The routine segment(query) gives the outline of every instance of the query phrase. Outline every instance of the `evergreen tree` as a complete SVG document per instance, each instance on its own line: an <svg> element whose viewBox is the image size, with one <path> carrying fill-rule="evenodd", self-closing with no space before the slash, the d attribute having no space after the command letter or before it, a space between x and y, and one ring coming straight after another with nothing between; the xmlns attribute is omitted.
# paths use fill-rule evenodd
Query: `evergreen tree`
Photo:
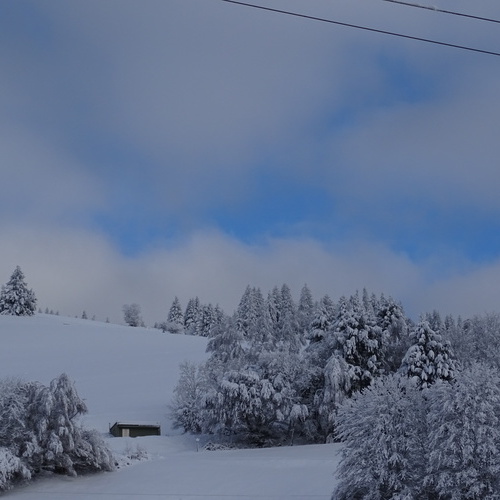
<svg viewBox="0 0 500 500"><path fill-rule="evenodd" d="M235 314L235 323L239 336L245 340L248 346L247 355L253 358L247 360L254 363L262 349L272 349L272 340L271 321L268 307L259 288L252 288L248 286L245 291L241 299Z"/></svg>
<svg viewBox="0 0 500 500"><path fill-rule="evenodd" d="M240 364L242 359L244 359L248 350L248 346L243 337L240 330L236 326L236 322L234 317L227 318L222 326L218 328L215 335L209 339L206 351L212 354L207 363L215 363L219 366L225 366L231 369L236 364Z"/></svg>
<svg viewBox="0 0 500 500"><path fill-rule="evenodd" d="M397 374L377 379L373 384L362 392L355 394L341 406L337 416L338 435L343 443L342 458L337 471L339 481L331 500L373 499L390 500L433 499L423 488L426 459L426 406L423 393L417 389L413 381Z"/></svg>
<svg viewBox="0 0 500 500"><path fill-rule="evenodd" d="M275 356L263 353L260 363L250 366L243 366L236 370L225 371L220 379L207 392L204 403L205 421L210 425L204 429L219 434L232 434L247 442L260 445L269 444L292 438L297 428L307 415L307 408L299 403L299 399L293 387L294 372L299 369L300 364L291 360L288 353L281 353Z"/></svg>
<svg viewBox="0 0 500 500"><path fill-rule="evenodd" d="M500 370L500 314L495 312L481 315L477 315L465 321L457 321L456 325L449 325L445 332L447 337L451 342L454 352L462 365L467 365L477 362L483 363Z"/></svg>
<svg viewBox="0 0 500 500"><path fill-rule="evenodd" d="M281 304L281 293L276 285L272 290L272 291L268 293L267 300L268 314L273 342L278 338L279 334L280 325Z"/></svg>
<svg viewBox="0 0 500 500"><path fill-rule="evenodd" d="M352 379L349 366L343 357L333 354L327 362L321 374L321 387L315 392L310 411L315 417L315 433L320 437L323 442L329 442L336 439L336 420L339 407L352 391ZM311 435L311 430L309 427L309 432Z"/></svg>
<svg viewBox="0 0 500 500"><path fill-rule="evenodd" d="M334 327L335 353L347 362L349 372L351 392L360 390L368 386L374 378L382 373L381 328L376 324L375 317L365 310L359 300L357 293L348 300L341 299L339 311Z"/></svg>
<svg viewBox="0 0 500 500"><path fill-rule="evenodd" d="M280 291L275 287L269 296L268 301L268 307L270 314L270 321L273 340L274 345L280 349L287 349L293 352L298 353L305 340L301 334L297 316L297 308L293 300L290 289L287 284L283 284Z"/></svg>
<svg viewBox="0 0 500 500"><path fill-rule="evenodd" d="M179 334L184 332L184 315L178 297L176 296L173 301L168 314L166 326L166 331L173 333Z"/></svg>
<svg viewBox="0 0 500 500"><path fill-rule="evenodd" d="M326 336L332 327L335 319L335 305L329 296L325 294L320 300L314 311L314 313L310 325L309 332L307 336L311 343L321 342Z"/></svg>
<svg viewBox="0 0 500 500"><path fill-rule="evenodd" d="M198 328L199 319L201 312L201 307L200 302L198 297L194 297L196 298L191 298L188 302L184 316L184 323L185 333L191 335L199 335Z"/></svg>
<svg viewBox="0 0 500 500"><path fill-rule="evenodd" d="M191 363L184 362L180 366L180 378L177 385L174 390L174 397L169 407L170 409L174 428L183 428L185 432L201 433L204 425L203 412L203 402L207 389L207 383L204 376L204 369Z"/></svg>
<svg viewBox="0 0 500 500"><path fill-rule="evenodd" d="M443 341L442 337L432 329L427 321L423 320L415 328L411 334L411 338L412 344L409 348L402 362L401 371L405 375L416 379L418 384L422 387L428 387L434 383L438 379L449 381L453 380L456 370L456 363L449 343Z"/></svg>
<svg viewBox="0 0 500 500"><path fill-rule="evenodd" d="M311 291L307 285L304 285L301 291L300 295L298 308L297 315L299 326L300 333L303 338L307 338L314 312L314 303Z"/></svg>
<svg viewBox="0 0 500 500"><path fill-rule="evenodd" d="M198 325L197 329L200 336L207 337L211 337L215 326L215 312L214 308L212 304L207 304L202 307L199 317Z"/></svg>
<svg viewBox="0 0 500 500"><path fill-rule="evenodd" d="M51 382L49 387L33 382L24 383L17 381L3 384L0 399L0 446L7 448L17 457L21 458L23 464L31 475L46 470L74 475L80 472L103 470L112 470L114 466L112 455L96 432L83 429L78 422L78 417L86 412L86 405L77 394L73 384L66 375L63 374Z"/></svg>
<svg viewBox="0 0 500 500"><path fill-rule="evenodd" d="M297 382L303 403L307 405L309 412L309 416L305 426L305 432L312 441L325 442L333 431L333 424L331 416L336 410L339 402L345 394L341 388L345 387L342 378L347 369L346 362L342 363L342 358L335 355L335 336L333 329L335 318L335 305L328 295L325 295L315 307L315 311L308 335L309 343L303 353L301 362L304 367ZM334 388L337 380L338 395ZM350 382L346 382L348 386L350 391Z"/></svg>
<svg viewBox="0 0 500 500"><path fill-rule="evenodd" d="M253 335L255 335L255 328L256 316L254 296L255 296L255 289L248 285L243 294L238 305L235 315L235 324L241 336L248 341L252 339Z"/></svg>
<svg viewBox="0 0 500 500"><path fill-rule="evenodd" d="M432 330L439 334L442 332L444 325L440 314L438 310L434 310L430 313L426 313L424 318L429 324Z"/></svg>
<svg viewBox="0 0 500 500"><path fill-rule="evenodd" d="M214 309L214 327L212 331L212 336L218 334L219 330L223 327L226 321L226 316L224 312L221 307L217 304L216 305Z"/></svg>
<svg viewBox="0 0 500 500"><path fill-rule="evenodd" d="M33 290L28 289L21 267L17 266L7 284L2 287L0 294L0 314L20 316L30 316L35 314L37 301Z"/></svg>
<svg viewBox="0 0 500 500"><path fill-rule="evenodd" d="M500 378L497 371L485 365L475 364L457 375L453 384L438 383L426 394L431 404L428 415L429 441L429 459L425 484L431 489L437 491L441 499L460 500L491 500L498 499L500 495Z"/></svg>
<svg viewBox="0 0 500 500"><path fill-rule="evenodd" d="M381 360L383 368L386 373L396 372L399 368L406 352L410 345L410 341L408 324L408 320L405 315L402 306L390 297L386 298L383 294L381 298L376 302L375 311L377 325L381 328L381 348L382 346Z"/></svg>

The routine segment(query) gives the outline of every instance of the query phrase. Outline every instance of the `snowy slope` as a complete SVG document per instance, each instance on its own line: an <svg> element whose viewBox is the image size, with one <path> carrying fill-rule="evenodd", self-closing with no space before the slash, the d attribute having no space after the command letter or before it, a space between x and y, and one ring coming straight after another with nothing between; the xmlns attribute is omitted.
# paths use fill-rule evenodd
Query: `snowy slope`
<svg viewBox="0 0 500 500"><path fill-rule="evenodd" d="M336 445L292 447L254 450L204 451L197 452L195 437L188 435L180 436L170 428L166 408L178 378L178 366L183 360L200 361L206 359L206 338L163 334L158 330L128 327L44 314L33 317L0 316L0 334L3 340L0 355L0 377L15 377L47 383L64 371L75 381L78 392L86 401L89 411L84 421L86 426L96 428L103 433L107 432L110 424L117 420L161 422L163 436L137 439L109 438L110 445L118 451L139 446L149 452L150 460L110 473L77 478L57 477L39 480L4 495L32 500L43 498L119 500L134 498L191 500L204 498L239 499L328 499L334 486L333 472L337 462Z"/></svg>

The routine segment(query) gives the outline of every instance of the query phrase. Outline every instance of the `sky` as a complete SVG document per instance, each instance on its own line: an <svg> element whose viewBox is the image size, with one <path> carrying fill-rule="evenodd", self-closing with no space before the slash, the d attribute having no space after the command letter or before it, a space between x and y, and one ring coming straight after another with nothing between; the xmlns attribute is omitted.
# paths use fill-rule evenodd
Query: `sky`
<svg viewBox="0 0 500 500"><path fill-rule="evenodd" d="M123 304L139 303L147 325L165 319L175 295L184 307L194 295L232 313L248 283L265 291L287 282L296 298L306 282L317 299L328 293L334 300L362 289L395 297L413 318L433 309L464 317L498 310L500 295L500 182L498 124L500 113L500 57L270 12L216 0L2 0L0 12L0 282L6 282L16 265L20 265L43 310L47 307L67 315L88 315L121 323ZM500 52L499 25L380 0L254 0L254 4L347 23L496 52ZM434 7L500 20L500 8L495 0L433 0Z"/></svg>

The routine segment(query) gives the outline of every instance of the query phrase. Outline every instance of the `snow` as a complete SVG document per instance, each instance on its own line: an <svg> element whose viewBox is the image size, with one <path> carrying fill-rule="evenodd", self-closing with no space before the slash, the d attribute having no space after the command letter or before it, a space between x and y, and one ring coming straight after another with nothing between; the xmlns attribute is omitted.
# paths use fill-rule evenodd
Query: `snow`
<svg viewBox="0 0 500 500"><path fill-rule="evenodd" d="M162 436L138 438L108 438L109 445L119 453L137 449L147 451L149 459L113 472L72 478L60 476L39 479L28 485L16 488L3 496L28 500L39 500L44 498L72 500L128 500L132 498L195 500L205 499L266 500L303 499L328 500L335 485L334 471L338 462L337 444L258 449L210 451L201 450L205 438L198 443L193 435L182 435L171 429L167 406L179 377L179 364L184 361L198 362L206 359L207 338L167 334L155 329L136 328L52 315L39 314L31 317L0 316L0 334L3 341L0 353L0 377L18 377L46 384L65 371L74 382L89 411L82 422L106 435L110 425L117 421L161 423Z"/></svg>

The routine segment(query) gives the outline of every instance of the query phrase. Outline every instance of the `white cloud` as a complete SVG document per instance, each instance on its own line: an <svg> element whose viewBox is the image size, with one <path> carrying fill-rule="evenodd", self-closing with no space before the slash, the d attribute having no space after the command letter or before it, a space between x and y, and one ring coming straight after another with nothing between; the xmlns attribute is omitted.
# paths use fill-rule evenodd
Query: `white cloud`
<svg viewBox="0 0 500 500"><path fill-rule="evenodd" d="M391 295L402 302L408 313L417 318L420 313L434 309L465 316L495 307L495 292L500 272L498 263L436 280L425 265L417 266L404 256L395 254L382 246L361 242L330 250L311 240L275 240L259 246L248 246L217 232L200 232L171 249L163 249L132 259L124 258L102 237L76 230L41 227L22 228L2 227L2 243L0 255L2 282L6 282L16 265L20 265L38 297L40 307L58 310L63 314L80 316L84 309L90 317L95 314L101 321L108 317L115 322L122 322L122 304L136 302L141 305L146 322L150 324L164 319L175 295L179 296L184 307L190 297L199 296L202 302L218 303L229 313L235 309L247 284L260 287L264 293L287 282L297 298L303 284L307 282L317 300L327 292L335 301L342 295L349 295L365 287L371 292Z"/></svg>

